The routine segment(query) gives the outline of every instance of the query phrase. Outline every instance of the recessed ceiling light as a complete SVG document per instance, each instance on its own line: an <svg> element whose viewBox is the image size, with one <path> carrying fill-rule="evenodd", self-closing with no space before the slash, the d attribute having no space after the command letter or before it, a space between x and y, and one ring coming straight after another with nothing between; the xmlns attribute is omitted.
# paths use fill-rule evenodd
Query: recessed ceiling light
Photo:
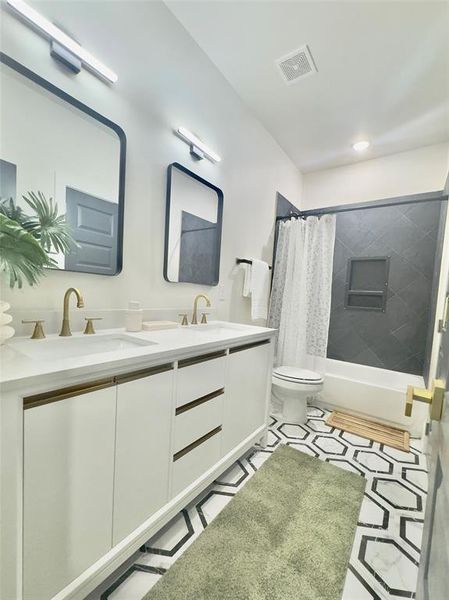
<svg viewBox="0 0 449 600"><path fill-rule="evenodd" d="M370 146L370 142L366 140L362 140L353 144L353 146L352 146L355 151L360 152L365 150Z"/></svg>

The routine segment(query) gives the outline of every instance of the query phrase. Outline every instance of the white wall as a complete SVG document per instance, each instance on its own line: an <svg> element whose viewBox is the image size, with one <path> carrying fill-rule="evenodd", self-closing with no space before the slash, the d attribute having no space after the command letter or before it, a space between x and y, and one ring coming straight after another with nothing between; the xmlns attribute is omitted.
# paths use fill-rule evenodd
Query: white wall
<svg viewBox="0 0 449 600"><path fill-rule="evenodd" d="M444 143L420 148L410 151L359 162L353 164L321 171L311 172L303 175L303 190L301 210L316 208L369 201L411 194L443 190L447 174L447 169L449 150L449 143Z"/></svg>
<svg viewBox="0 0 449 600"><path fill-rule="evenodd" d="M271 262L276 190L295 203L299 203L302 176L270 135L248 111L231 87L163 4L152 2L33 2L38 10L65 27L95 55L118 73L120 81L114 86L108 86L84 70L75 77L50 59L48 43L5 11L2 15L2 50L17 60L117 123L126 131L128 145L126 183L124 266L120 276L109 277L51 271L36 289L10 290L3 286L2 296L17 309L61 308L64 289L75 284L82 290L87 308L122 308L130 298L140 300L145 307L190 308L195 294L202 290L209 294L221 317L241 321L249 321L249 302L241 296L241 274L234 271L235 257L254 256ZM220 287L214 288L184 284L170 284L163 280L163 261L166 167L176 160L224 190L224 214ZM176 137L172 130L181 124L201 136L224 159L218 166L206 160L196 164L190 157L187 145ZM135 22L146 23L146 36L134 35Z"/></svg>

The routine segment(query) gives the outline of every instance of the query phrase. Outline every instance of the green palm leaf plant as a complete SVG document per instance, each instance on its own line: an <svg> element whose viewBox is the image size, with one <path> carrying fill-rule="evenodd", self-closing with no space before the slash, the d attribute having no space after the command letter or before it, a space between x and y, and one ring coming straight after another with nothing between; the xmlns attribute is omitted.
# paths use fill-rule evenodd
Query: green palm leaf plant
<svg viewBox="0 0 449 600"><path fill-rule="evenodd" d="M73 246L73 239L70 232L70 228L65 219L65 215L58 215L58 204L51 197L48 201L41 192L29 192L28 195L23 196L24 201L28 204L35 214L24 221L23 227L39 240L40 244L45 251L49 252L53 249L57 252L68 254Z"/></svg>
<svg viewBox="0 0 449 600"><path fill-rule="evenodd" d="M9 284L12 289L16 285L21 288L24 280L30 285L35 285L45 273L44 268L56 267L56 261L51 257L50 252L69 254L73 248L77 245L73 239L69 225L65 222L65 215L60 215L57 203L51 198L47 199L42 192L30 192L22 198L34 213L29 215L11 198L0 200L0 271L4 271L9 280Z"/></svg>
<svg viewBox="0 0 449 600"><path fill-rule="evenodd" d="M5 199L0 199L0 213L12 220L15 221L21 225L27 220L27 216L24 213L21 207L17 206L13 198L9 198Z"/></svg>
<svg viewBox="0 0 449 600"><path fill-rule="evenodd" d="M0 214L0 245L1 249L0 258L0 269L8 274L10 287L14 287L16 283L20 289L24 279L31 285L36 284L44 272L44 267L51 266L49 258L36 239L30 234L18 223L2 214Z"/></svg>

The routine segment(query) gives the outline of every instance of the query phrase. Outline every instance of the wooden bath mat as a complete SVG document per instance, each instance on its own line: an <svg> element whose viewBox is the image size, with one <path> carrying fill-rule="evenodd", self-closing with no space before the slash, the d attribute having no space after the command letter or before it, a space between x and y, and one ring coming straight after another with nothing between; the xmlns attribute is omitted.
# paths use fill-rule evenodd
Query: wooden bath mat
<svg viewBox="0 0 449 600"><path fill-rule="evenodd" d="M409 432L404 430L341 412L333 411L327 419L327 424L362 437L384 444L403 451L409 452Z"/></svg>

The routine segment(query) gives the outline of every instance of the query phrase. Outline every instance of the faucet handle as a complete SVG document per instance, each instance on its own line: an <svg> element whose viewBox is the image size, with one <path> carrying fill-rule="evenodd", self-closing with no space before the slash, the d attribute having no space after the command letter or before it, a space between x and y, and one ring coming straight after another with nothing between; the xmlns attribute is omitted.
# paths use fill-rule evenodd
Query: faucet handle
<svg viewBox="0 0 449 600"><path fill-rule="evenodd" d="M202 313L202 315L200 323L203 324L207 324L207 316L211 313Z"/></svg>
<svg viewBox="0 0 449 600"><path fill-rule="evenodd" d="M46 321L44 320L22 320L22 323L25 324L34 323L35 325L31 338L32 339L42 339L46 337L43 329L42 324Z"/></svg>
<svg viewBox="0 0 449 600"><path fill-rule="evenodd" d="M188 322L187 313L181 313L177 316L181 316L182 318L181 325L183 326L187 326L188 324Z"/></svg>
<svg viewBox="0 0 449 600"><path fill-rule="evenodd" d="M85 318L86 324L85 331L84 329L84 334L88 335L90 334L94 334L96 333L94 329L93 322L94 321L102 320L102 318L101 317L98 317L94 318Z"/></svg>

